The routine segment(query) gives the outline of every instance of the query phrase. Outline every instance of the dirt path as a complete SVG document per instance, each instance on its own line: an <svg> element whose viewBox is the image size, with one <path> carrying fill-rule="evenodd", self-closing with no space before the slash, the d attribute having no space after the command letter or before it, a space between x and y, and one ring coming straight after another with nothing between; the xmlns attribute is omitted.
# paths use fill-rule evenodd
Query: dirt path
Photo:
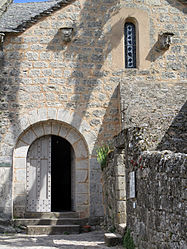
<svg viewBox="0 0 187 249"><path fill-rule="evenodd" d="M27 249L61 249L84 249L88 248L91 249L98 248L102 249L111 248L109 249L116 248L123 248L118 246L112 247L107 247L104 242L104 232L100 231L94 231L92 232L79 234L69 235L62 235L34 236L25 235L21 234L11 235L0 235L0 249L16 249L20 248Z"/></svg>

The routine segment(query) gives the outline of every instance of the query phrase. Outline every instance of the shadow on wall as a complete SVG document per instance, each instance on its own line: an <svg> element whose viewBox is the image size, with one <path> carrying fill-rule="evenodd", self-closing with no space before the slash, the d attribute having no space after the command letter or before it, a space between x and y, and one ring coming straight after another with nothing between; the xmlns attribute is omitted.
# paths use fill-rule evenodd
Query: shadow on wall
<svg viewBox="0 0 187 249"><path fill-rule="evenodd" d="M1 127L0 134L2 137L1 141L5 141L5 149L7 146L7 151L2 151L5 153L1 156L7 156L10 161L12 160L11 155L12 157L12 146L14 147L17 140L17 136L21 128L19 116L19 112L20 106L18 101L18 93L20 90L20 84L21 80L20 73L20 61L23 55L24 54L16 48L16 44L13 45L11 50L8 50L5 55L1 66L0 91L0 98L1 122ZM10 42L12 38L8 37L5 40L5 46ZM16 37L12 36L14 40L14 38L21 41L23 39L18 36ZM16 49L14 49L14 45L15 47Z"/></svg>
<svg viewBox="0 0 187 249"><path fill-rule="evenodd" d="M72 120L73 124L76 120L76 112L81 116L79 123L76 122L76 128L79 129L82 119L86 118L90 119L90 126L95 132L96 136L93 141L94 145L92 153L92 160L90 172L90 184L91 194L90 192L91 207L90 211L92 216L103 216L103 211L101 210L102 196L102 191L100 179L101 175L101 171L95 157L98 144L98 141L107 141L112 139L112 134L116 134L119 121L119 111L118 90L116 90L118 82L110 81L111 76L108 71L104 69L104 64L106 63L110 64L110 53L114 48L111 44L111 29L117 28L120 24L119 22L125 22L122 19L117 23L112 27L110 27L110 18L118 13L119 9L120 0L112 0L103 2L101 1L86 0L80 12L80 18L78 22L74 24L74 28L75 32L73 37L72 42L59 46L61 40L60 33L58 31L46 48L52 51L57 58L64 58L67 62L66 75L68 88L73 89L73 95L65 104L67 110L73 110L75 114ZM65 102L66 98L61 100ZM113 45L118 47L118 44Z"/></svg>
<svg viewBox="0 0 187 249"><path fill-rule="evenodd" d="M159 42L157 41L151 49L148 54L146 58L146 60L151 61L149 62L154 62L158 59L160 59L158 58L163 56L163 54L168 50L160 50L159 47Z"/></svg>
<svg viewBox="0 0 187 249"><path fill-rule="evenodd" d="M90 198L94 203L94 205L91 205L91 209L90 211L92 216L103 216L103 207L101 207L101 203L103 203L103 191L101 181L102 183L101 167L99 163L97 162L96 157L93 157L94 164L92 164L92 166L90 170L90 190L91 188ZM107 128L111 130L115 128L111 121L112 120L115 122L120 122L119 117L120 116L115 113L116 110L110 108L113 106L114 100L118 101L119 93L119 86L117 86L114 91L112 95L109 103L104 116L103 117L102 125ZM103 127L101 127L98 134L97 139L101 143L99 144L95 144L92 154L95 155L98 148L102 143L103 141L103 137L102 133L103 131ZM111 144L112 146L113 138L110 133L109 134L105 134L106 136L105 138L107 142L104 143L108 144Z"/></svg>
<svg viewBox="0 0 187 249"><path fill-rule="evenodd" d="M58 33L48 46L48 49L54 51L54 56L58 57L59 53L63 51L63 56L70 61L74 71L68 75L67 79L69 87L73 88L74 94L73 98L69 101L63 100L66 104L66 109L75 111L75 113L81 110L81 118L85 117L89 113L86 113L88 108L97 108L101 107L105 110L104 114L95 113L95 117L90 125L94 128L101 124L101 128L98 132L98 136L107 140L106 131L101 123L104 116L108 132L108 136L112 134L110 132L117 127L110 128L114 119L116 123L116 127L119 122L118 100L118 96L116 93L116 82L110 82L107 87L111 87L108 91L114 96L106 96L106 90L102 88L104 84L102 77L107 76L108 72L102 69L104 63L113 48L110 43L110 31L106 31L105 26L111 16L117 14L118 10L117 6L121 2L118 0L106 1L105 6L98 1L87 0L80 13L80 24L76 28L77 31L76 40L69 45L63 50L59 50L58 43L59 34ZM9 142L10 156L10 160L12 160L12 149L15 145L17 137L24 126L24 121L20 116L20 105L18 100L23 103L25 111L37 108L37 104L34 98L38 98L34 94L30 94L31 89L29 87L31 78L27 77L27 68L32 66L32 61L31 55L27 55L28 63L20 63L22 60L22 51L19 43L22 43L21 38L17 35L18 46L14 45L12 50L8 51L5 62L2 74L3 84L0 86L3 90L5 101L1 106L3 107L4 115L7 115L7 122L4 116L5 123L2 126L7 127L10 121L10 128L5 128L3 132L10 136ZM96 189L99 188L98 178L93 183ZM25 201L18 198L15 203ZM76 129L80 128L81 120ZM7 37L7 41L10 42L11 38ZM96 93L99 98L94 98ZM74 123L76 118L71 121ZM98 199L97 195L94 200ZM114 25L118 26L118 22ZM98 198L102 199L102 195ZM26 83L29 86L25 87ZM20 66L22 67L20 71Z"/></svg>
<svg viewBox="0 0 187 249"><path fill-rule="evenodd" d="M87 117L91 114L87 112L89 108L102 108L106 109L109 101L106 95L106 91L103 87L105 83L103 78L108 76L108 71L104 71L103 68L104 63L107 59L114 47L112 47L110 39L111 31L106 31L106 27L109 23L110 18L118 13L118 6L120 2L119 0L106 1L103 5L100 1L86 0L80 14L80 18L78 26L75 25L75 33L72 42L69 44L58 45L61 39L59 31L48 45L47 49L53 51L58 57L62 51L63 57L71 62L71 67L75 69L67 75L66 74L68 86L73 89L74 95L66 104L66 109L72 109L77 113L81 108L81 118ZM101 124L101 120L97 117L92 120L90 124L92 127L96 127ZM110 93L112 96L112 91L115 91L116 86L116 82L111 82L110 89L111 87ZM77 123L77 128L79 128L81 123L81 119L78 125ZM119 23L116 23L115 26L118 27ZM101 131L104 137L104 130ZM100 117L104 116L102 113ZM124 20L120 20L122 23ZM74 122L73 118L72 122Z"/></svg>
<svg viewBox="0 0 187 249"><path fill-rule="evenodd" d="M171 0L166 0L172 7L176 8L181 11L185 13L187 13L187 11L185 7L187 7L187 1L185 0L173 0L175 1Z"/></svg>
<svg viewBox="0 0 187 249"><path fill-rule="evenodd" d="M19 116L19 112L20 106L17 100L17 96L20 89L20 61L23 54L15 44L11 49L3 55L1 62L0 69L0 139L2 144L0 154L0 166L6 165L5 167L12 167L12 159L13 149L15 145L17 139L17 135L21 129ZM13 172L12 168L10 168L9 175L6 180L2 186L2 191L7 190L7 193L3 192L3 195L8 197L3 204L4 208L3 212L9 216L11 216L12 210L11 204L12 196L12 176ZM11 40L10 36L6 34L5 39L3 46L5 47ZM13 36L11 36L20 41L23 40L18 36ZM6 208L9 207L9 210ZM0 201L1 203L1 196Z"/></svg>
<svg viewBox="0 0 187 249"><path fill-rule="evenodd" d="M159 144L158 143L157 150L161 151L164 150L169 150L174 152L187 153L187 102L185 102L178 114L174 119L172 123L167 131Z"/></svg>

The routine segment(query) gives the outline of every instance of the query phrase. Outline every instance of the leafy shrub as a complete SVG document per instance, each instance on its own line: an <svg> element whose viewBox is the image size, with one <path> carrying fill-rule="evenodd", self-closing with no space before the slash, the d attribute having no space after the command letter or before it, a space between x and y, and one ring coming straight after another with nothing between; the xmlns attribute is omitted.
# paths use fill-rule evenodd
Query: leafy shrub
<svg viewBox="0 0 187 249"><path fill-rule="evenodd" d="M97 154L97 160L100 164L101 166L102 171L106 165L107 160L107 156L110 151L110 147L107 145L103 145L101 146L96 150Z"/></svg>

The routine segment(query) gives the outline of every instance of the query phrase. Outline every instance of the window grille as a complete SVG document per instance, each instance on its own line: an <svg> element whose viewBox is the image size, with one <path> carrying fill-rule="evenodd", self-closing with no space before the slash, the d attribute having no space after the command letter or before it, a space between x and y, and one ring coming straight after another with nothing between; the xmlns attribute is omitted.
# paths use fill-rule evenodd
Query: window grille
<svg viewBox="0 0 187 249"><path fill-rule="evenodd" d="M130 22L126 22L125 25L124 31L125 39L125 68L136 68L136 28L134 24Z"/></svg>

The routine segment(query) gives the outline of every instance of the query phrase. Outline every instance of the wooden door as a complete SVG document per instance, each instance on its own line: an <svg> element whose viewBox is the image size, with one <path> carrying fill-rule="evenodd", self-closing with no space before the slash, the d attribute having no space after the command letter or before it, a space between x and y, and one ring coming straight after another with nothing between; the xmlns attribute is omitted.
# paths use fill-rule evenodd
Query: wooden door
<svg viewBox="0 0 187 249"><path fill-rule="evenodd" d="M26 210L30 212L51 212L51 136L45 136L36 140L31 146L28 153L27 160L27 187L26 185L27 193L27 203Z"/></svg>

